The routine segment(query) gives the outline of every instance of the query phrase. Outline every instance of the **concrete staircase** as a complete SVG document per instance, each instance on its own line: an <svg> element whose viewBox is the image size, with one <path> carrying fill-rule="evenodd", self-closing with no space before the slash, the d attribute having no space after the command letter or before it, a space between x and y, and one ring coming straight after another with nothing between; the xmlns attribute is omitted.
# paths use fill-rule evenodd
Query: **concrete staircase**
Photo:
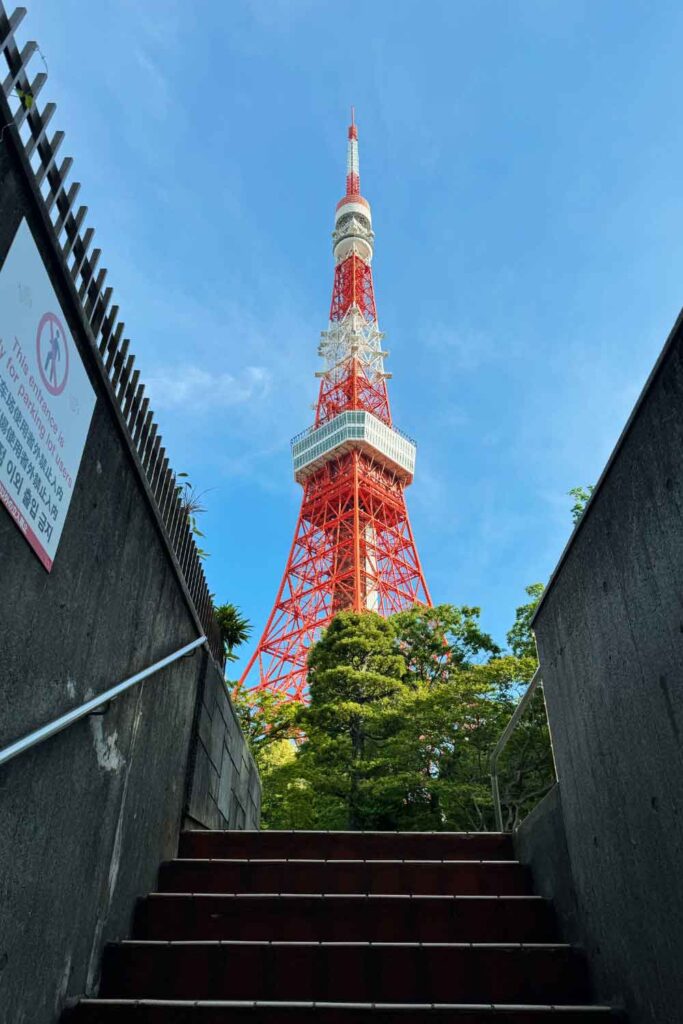
<svg viewBox="0 0 683 1024"><path fill-rule="evenodd" d="M218 832L184 832L178 858L161 866L158 891L139 901L132 940L110 945L105 952L99 999L83 999L69 1014L69 1024L370 1024L417 1024L426 1020L460 1024L615 1024L609 1008L592 1006L587 966L580 951L559 941L550 902L533 894L529 871L514 859L510 837L497 834Z"/></svg>

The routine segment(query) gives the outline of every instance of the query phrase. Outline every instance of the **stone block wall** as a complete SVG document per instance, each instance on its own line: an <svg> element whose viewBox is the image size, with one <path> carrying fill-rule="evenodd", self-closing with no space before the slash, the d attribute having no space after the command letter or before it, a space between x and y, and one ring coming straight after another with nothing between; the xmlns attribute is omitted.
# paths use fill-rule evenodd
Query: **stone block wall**
<svg viewBox="0 0 683 1024"><path fill-rule="evenodd" d="M222 676L214 670L208 670L201 682L198 697L198 713L195 741L192 756L188 801L185 809L187 826L217 829L257 829L259 825L261 792L259 776L253 758L243 737Z"/></svg>

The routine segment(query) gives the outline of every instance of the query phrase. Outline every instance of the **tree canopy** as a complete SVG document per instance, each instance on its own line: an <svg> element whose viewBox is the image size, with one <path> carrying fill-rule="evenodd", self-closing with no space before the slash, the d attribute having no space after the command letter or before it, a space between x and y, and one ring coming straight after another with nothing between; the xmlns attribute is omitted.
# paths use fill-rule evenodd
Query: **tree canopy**
<svg viewBox="0 0 683 1024"><path fill-rule="evenodd" d="M503 651L481 627L479 607L444 604L430 608L417 606L385 619L371 612L338 614L309 653L310 703L306 706L287 705L272 695L240 690L235 695L236 708L258 764L264 785L263 827L294 829L487 830L495 828L488 771L490 754L538 664L531 622L545 587L537 582L525 588L529 600L518 607ZM554 783L554 767L541 684L499 761L499 784L505 829L513 829ZM571 489L573 523L577 524L594 489L591 485Z"/></svg>
<svg viewBox="0 0 683 1024"><path fill-rule="evenodd" d="M503 651L481 627L479 608L468 606L415 607L385 620L372 612L338 614L309 655L310 703L306 706L282 705L276 699L237 694L238 709L256 755L264 782L263 827L320 829L481 830L494 828L488 771L489 754L513 711L521 690L536 669L536 655L530 620L543 588L539 583L526 588L530 601L520 607L508 636L509 651ZM506 827L515 826L552 783L554 770L541 691L513 736L502 759L500 784Z"/></svg>

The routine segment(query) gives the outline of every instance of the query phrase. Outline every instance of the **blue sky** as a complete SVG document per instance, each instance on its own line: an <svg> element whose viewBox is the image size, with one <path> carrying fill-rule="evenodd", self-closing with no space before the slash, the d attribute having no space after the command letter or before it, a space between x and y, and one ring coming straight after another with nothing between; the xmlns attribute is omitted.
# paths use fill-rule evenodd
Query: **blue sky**
<svg viewBox="0 0 683 1024"><path fill-rule="evenodd" d="M64 130L92 224L173 461L205 495L206 572L217 599L236 601L260 629L270 609L290 545L301 495L290 470L289 439L311 422L319 332L326 327L333 272L330 243L335 203L343 193L348 106L356 105L363 191L372 204L376 242L374 271L380 323L386 334L395 422L419 441L417 471L407 502L433 599L482 605L484 625L501 641L529 582L548 578L571 531L569 487L596 480L679 310L683 293L683 118L682 4L551 0L412 2L384 0L346 6L324 0L144 1L32 0L21 36L38 39L50 66L44 95L59 105L54 124Z"/></svg>

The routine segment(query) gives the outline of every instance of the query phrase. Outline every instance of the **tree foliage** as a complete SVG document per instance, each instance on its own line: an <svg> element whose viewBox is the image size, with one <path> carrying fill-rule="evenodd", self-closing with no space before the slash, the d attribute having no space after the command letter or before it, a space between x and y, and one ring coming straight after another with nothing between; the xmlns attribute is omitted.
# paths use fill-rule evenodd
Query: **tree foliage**
<svg viewBox="0 0 683 1024"><path fill-rule="evenodd" d="M531 621L540 601L544 588L543 584L537 583L526 586L525 590L531 601L517 608L515 622L508 632L506 637L509 648L516 657L536 659L536 646L531 627Z"/></svg>
<svg viewBox="0 0 683 1024"><path fill-rule="evenodd" d="M481 627L479 608L464 606L416 607L385 620L374 613L339 613L311 651L309 660L310 704L304 707L263 703L259 711L251 713L252 744L264 781L264 826L274 828L440 830L484 830L494 828L488 769L489 754L514 709L521 690L536 669L535 646L529 623L543 588L538 583L526 589L531 601L520 607L508 637L509 651L502 651ZM553 782L552 759L541 691L513 736L501 762L500 784L506 827L514 827Z"/></svg>
<svg viewBox="0 0 683 1024"><path fill-rule="evenodd" d="M234 648L245 642L250 636L252 627L249 621L233 603L228 603L214 607L214 614L219 627L227 661L235 661Z"/></svg>
<svg viewBox="0 0 683 1024"><path fill-rule="evenodd" d="M300 722L307 738L301 753L302 761L313 769L320 792L335 806L346 827L353 829L365 828L378 812L376 787L383 785L382 772L385 762L382 752L391 738L401 727L401 710L405 705L409 692L404 658L398 651L394 624L376 614L344 612L336 616L319 643L313 646L309 659L310 706L301 713Z"/></svg>
<svg viewBox="0 0 683 1024"><path fill-rule="evenodd" d="M396 614L392 619L399 647L406 661L407 671L415 683L419 681L429 686L451 678L456 667L462 667L487 656L500 654L500 649L488 634L484 633L479 624L480 609L475 607L444 604L431 608L416 606L407 611Z"/></svg>
<svg viewBox="0 0 683 1024"><path fill-rule="evenodd" d="M574 499L574 503L571 510L572 521L575 526L578 523L582 516L586 506L594 490L594 485L590 484L585 487L579 486L572 488L568 491L568 495Z"/></svg>
<svg viewBox="0 0 683 1024"><path fill-rule="evenodd" d="M258 763L268 748L298 735L296 706L267 691L249 690L239 686L232 691L232 702L244 736Z"/></svg>

